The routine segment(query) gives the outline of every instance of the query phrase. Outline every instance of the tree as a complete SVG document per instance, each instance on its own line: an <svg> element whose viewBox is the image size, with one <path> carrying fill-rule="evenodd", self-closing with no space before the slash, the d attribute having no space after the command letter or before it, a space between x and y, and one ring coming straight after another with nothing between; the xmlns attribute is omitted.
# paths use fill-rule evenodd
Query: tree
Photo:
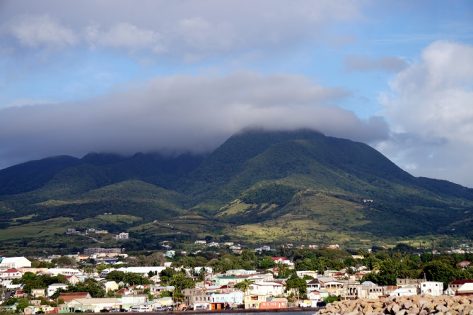
<svg viewBox="0 0 473 315"><path fill-rule="evenodd" d="M440 260L434 260L424 265L423 272L428 281L438 281L444 283L444 287L456 278L457 278L457 271L450 265Z"/></svg>
<svg viewBox="0 0 473 315"><path fill-rule="evenodd" d="M258 269L267 269L272 268L275 266L275 262L269 256L265 256L257 261L257 265Z"/></svg>
<svg viewBox="0 0 473 315"><path fill-rule="evenodd" d="M292 275L286 282L286 292L293 290L295 290L299 298L306 298L307 290L307 283L304 279L300 278L296 275Z"/></svg>
<svg viewBox="0 0 473 315"><path fill-rule="evenodd" d="M103 287L95 280L91 279L88 279L83 282L79 283L76 285L69 287L69 289L65 292L88 292L91 296L95 298L100 297L104 297L105 295L105 291Z"/></svg>
<svg viewBox="0 0 473 315"><path fill-rule="evenodd" d="M253 281L248 279L246 279L234 285L234 289L235 288L244 292L246 294L249 289L250 285L253 284Z"/></svg>

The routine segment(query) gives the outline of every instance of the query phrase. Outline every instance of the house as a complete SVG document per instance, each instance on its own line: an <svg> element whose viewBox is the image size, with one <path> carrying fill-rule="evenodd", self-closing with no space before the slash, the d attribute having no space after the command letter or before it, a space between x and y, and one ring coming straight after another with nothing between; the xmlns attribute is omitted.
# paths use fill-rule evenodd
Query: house
<svg viewBox="0 0 473 315"><path fill-rule="evenodd" d="M270 300L262 302L259 305L259 309L263 310L267 310L286 309L288 306L288 302L286 298L271 298Z"/></svg>
<svg viewBox="0 0 473 315"><path fill-rule="evenodd" d="M165 253L165 257L172 258L174 257L176 253L175 250L167 250Z"/></svg>
<svg viewBox="0 0 473 315"><path fill-rule="evenodd" d="M462 261L458 263L457 262L457 267L460 268L465 269L471 265L471 262L469 261L463 260L465 261Z"/></svg>
<svg viewBox="0 0 473 315"><path fill-rule="evenodd" d="M275 264L282 264L286 265L291 268L294 268L294 263L287 258L286 257L278 256L274 256L276 257L271 257L271 258Z"/></svg>
<svg viewBox="0 0 473 315"><path fill-rule="evenodd" d="M336 280L335 279L331 277L327 277L323 276L324 277L319 277L317 280L319 281L321 285L321 289L325 289L328 293L330 295L335 296L339 296L343 294L345 290L344 288L345 286L343 282Z"/></svg>
<svg viewBox="0 0 473 315"><path fill-rule="evenodd" d="M427 281L425 281L420 284L420 290L421 294L429 295L434 296L439 296L443 294L443 283L441 282Z"/></svg>
<svg viewBox="0 0 473 315"><path fill-rule="evenodd" d="M307 285L307 290L308 292L315 291L320 291L321 287L321 285L318 279L311 279L313 280L308 280Z"/></svg>
<svg viewBox="0 0 473 315"><path fill-rule="evenodd" d="M255 282L249 286L249 294L254 295L262 295L279 296L284 294L284 285L278 282Z"/></svg>
<svg viewBox="0 0 473 315"><path fill-rule="evenodd" d="M220 293L211 293L210 296L210 310L221 310L225 308L226 306L231 307L236 307L243 304L243 299L244 295L243 292L239 291L232 291L234 292Z"/></svg>
<svg viewBox="0 0 473 315"><path fill-rule="evenodd" d="M396 285L399 286L407 286L416 285L420 285L420 283L424 281L424 279L420 279L402 278L397 278L396 281Z"/></svg>
<svg viewBox="0 0 473 315"><path fill-rule="evenodd" d="M119 285L114 281L108 281L104 283L104 286L106 293L111 292L117 291L119 289Z"/></svg>
<svg viewBox="0 0 473 315"><path fill-rule="evenodd" d="M459 280L455 280L450 283L449 283L447 291L449 288L452 292L453 290L453 295L455 295L460 287L465 284L468 283L473 283L473 279L457 279Z"/></svg>
<svg viewBox="0 0 473 315"><path fill-rule="evenodd" d="M383 296L384 292L383 287L379 286L371 281L366 281L360 284L349 284L347 289L345 293L344 292L344 297L348 299L379 299L379 297Z"/></svg>
<svg viewBox="0 0 473 315"><path fill-rule="evenodd" d="M47 296L50 297L55 294L58 290L67 290L68 286L67 284L61 283L56 283L48 286L47 291Z"/></svg>
<svg viewBox="0 0 473 315"><path fill-rule="evenodd" d="M73 276L71 275L77 276L82 275L82 273L79 269L69 268L51 268L46 270L49 275L55 276L60 275L69 276Z"/></svg>
<svg viewBox="0 0 473 315"><path fill-rule="evenodd" d="M473 295L473 283L469 282L471 283L465 283L459 287L457 291L456 290L456 295Z"/></svg>
<svg viewBox="0 0 473 315"><path fill-rule="evenodd" d="M158 295L162 292L173 292L175 288L174 286L164 286L154 285L150 285L149 290L150 288L150 293L155 294L153 295Z"/></svg>
<svg viewBox="0 0 473 315"><path fill-rule="evenodd" d="M257 271L255 270L236 269L235 269L230 269L232 270L227 270L225 274L227 275L234 276L250 275L257 274Z"/></svg>
<svg viewBox="0 0 473 315"><path fill-rule="evenodd" d="M65 302L66 303L76 299L80 299L91 298L91 295L87 292L65 292L67 293L62 293L58 296L58 300L61 300Z"/></svg>
<svg viewBox="0 0 473 315"><path fill-rule="evenodd" d="M128 240L129 238L129 233L123 232L122 232L117 235L115 237L116 240Z"/></svg>
<svg viewBox="0 0 473 315"><path fill-rule="evenodd" d="M276 298L272 296L264 295L245 295L244 300L244 309L263 309L267 310L276 309L287 308L287 299L283 298Z"/></svg>
<svg viewBox="0 0 473 315"><path fill-rule="evenodd" d="M90 312L94 313L98 313L102 310L106 310L119 309L121 308L122 302L120 298L80 298L78 299L74 299L66 303L62 307L60 311L61 313Z"/></svg>
<svg viewBox="0 0 473 315"><path fill-rule="evenodd" d="M31 261L24 257L5 257L1 259L0 265L0 269L4 269L15 268L15 269L27 267L31 267Z"/></svg>
<svg viewBox="0 0 473 315"><path fill-rule="evenodd" d="M9 280L18 279L22 277L22 273L18 270L15 268L10 268L6 270L1 272L0 273L0 279L3 280Z"/></svg>
<svg viewBox="0 0 473 315"><path fill-rule="evenodd" d="M45 291L47 291L43 288L39 288L37 289L32 289L31 291L31 295L36 298L43 297L47 296L46 295Z"/></svg>
<svg viewBox="0 0 473 315"><path fill-rule="evenodd" d="M301 278L303 278L305 276L311 277L315 279L318 275L316 271L306 270L302 271L296 271L297 276Z"/></svg>
<svg viewBox="0 0 473 315"><path fill-rule="evenodd" d="M401 287L400 287L392 292L390 295L391 297L408 296L412 296L417 295L418 291L417 286L415 285L406 285Z"/></svg>
<svg viewBox="0 0 473 315"><path fill-rule="evenodd" d="M75 285L80 282L80 280L77 276L73 275L71 276L66 276L66 280L72 285Z"/></svg>

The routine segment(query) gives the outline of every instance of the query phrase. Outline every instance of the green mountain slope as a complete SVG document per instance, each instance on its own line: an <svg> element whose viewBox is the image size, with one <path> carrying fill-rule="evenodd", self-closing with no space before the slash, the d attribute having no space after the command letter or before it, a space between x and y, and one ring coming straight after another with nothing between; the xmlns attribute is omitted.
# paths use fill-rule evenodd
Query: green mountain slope
<svg viewBox="0 0 473 315"><path fill-rule="evenodd" d="M375 239L436 235L471 236L472 227L473 190L446 181L413 177L366 144L327 136L310 130L286 131L251 130L234 135L208 156L183 155L176 157L165 157L155 154L139 154L129 157L105 154L90 154L81 159L60 158L56 167L51 161L37 161L18 166L0 171L0 200L1 226L6 230L24 224L40 221L67 217L73 220L68 226L83 222L94 225L94 218L107 212L116 215L130 215L139 218L126 226L138 241L134 245L175 237L183 240L209 235L251 241L259 240L277 242L282 240L307 241L348 240L356 238ZM16 183L15 172L19 174Z"/></svg>

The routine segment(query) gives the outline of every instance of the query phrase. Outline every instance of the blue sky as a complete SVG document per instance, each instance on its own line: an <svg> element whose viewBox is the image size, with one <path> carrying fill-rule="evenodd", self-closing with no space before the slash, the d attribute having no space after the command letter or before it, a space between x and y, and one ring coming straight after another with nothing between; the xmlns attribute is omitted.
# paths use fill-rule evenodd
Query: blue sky
<svg viewBox="0 0 473 315"><path fill-rule="evenodd" d="M279 128L312 127L331 135L351 138L371 144L404 168L416 175L439 177L473 186L469 150L473 151L473 145L467 136L473 124L471 91L473 79L471 53L473 43L473 2L465 1L301 1L295 7L293 1L282 0L236 1L140 1L116 0L69 2L46 0L37 2L3 0L0 4L0 119L9 119L0 130L0 167L34 158L58 154L84 154L91 150L130 152L134 150L195 150L191 142L202 141L201 149L214 147L228 135L250 124ZM174 136L175 143L146 141L137 146L125 143L122 148L107 146L118 134L124 118L107 119L117 114L106 112L120 109L124 116L152 121L142 130L138 121L132 133L141 139L147 138L146 132L163 132ZM186 113L197 118L185 121L187 125L155 130L153 126L167 126L160 118L164 114L175 115ZM259 85L261 90L276 86L287 106L271 103L257 94ZM226 127L191 112L197 108L221 114L216 120L225 120L234 113ZM215 104L216 108L195 102L215 99L212 86L220 86L228 94L217 98L227 104ZM104 143L95 142L79 131L95 124L105 124L93 128L103 135ZM74 148L51 136L63 127L70 141L82 144ZM196 139L188 140L196 131L187 126L215 125ZM69 130L67 121L75 118L66 115L90 117L75 126L78 130ZM182 102L173 104L173 113L166 112L167 102L176 98ZM40 149L27 145L41 140L48 145ZM318 122L322 112L334 127ZM113 105L118 100L128 100L129 104ZM315 114L313 125L305 118ZM55 118L43 126L48 115ZM255 86L249 86L242 80L251 80ZM284 111L287 122L278 118ZM36 133L33 126L48 132ZM126 135L130 142L138 142L130 135ZM413 85L419 90L418 94L410 90ZM171 116L179 123L183 117ZM423 118L413 122L414 115ZM224 88L230 83L234 84L231 89Z"/></svg>

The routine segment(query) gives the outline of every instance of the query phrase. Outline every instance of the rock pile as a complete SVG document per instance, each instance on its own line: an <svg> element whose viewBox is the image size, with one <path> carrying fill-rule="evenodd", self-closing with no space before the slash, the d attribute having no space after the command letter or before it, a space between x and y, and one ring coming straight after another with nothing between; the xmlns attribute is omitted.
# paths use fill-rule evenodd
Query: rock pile
<svg viewBox="0 0 473 315"><path fill-rule="evenodd" d="M473 315L473 296L440 296L436 297L428 296L412 296L406 297L382 298L378 300L369 300L365 299L340 301L329 304L317 313L321 315L328 314L336 314L355 315L359 314L370 315L386 314L399 315L404 315L419 314L423 315L432 314L444 315L451 314Z"/></svg>

